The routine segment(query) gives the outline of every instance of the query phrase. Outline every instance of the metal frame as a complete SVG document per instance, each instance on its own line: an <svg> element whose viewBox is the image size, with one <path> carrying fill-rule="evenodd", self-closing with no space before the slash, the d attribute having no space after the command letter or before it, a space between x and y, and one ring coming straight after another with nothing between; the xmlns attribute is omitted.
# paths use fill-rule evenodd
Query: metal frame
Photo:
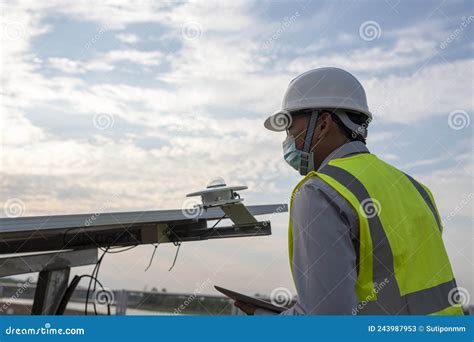
<svg viewBox="0 0 474 342"><path fill-rule="evenodd" d="M236 237L270 235L271 229L269 222L259 222L252 216L257 215L280 213L288 210L286 204L253 206L246 207L240 204L226 205L220 208L197 209L196 217L186 217L181 210L172 210L145 212L135 212L91 214L30 217L20 218L0 218L0 248L1 254L10 253L22 253L69 249L80 249L117 246L128 246L141 244L199 240L228 237ZM232 219L234 225L229 227L208 228L207 222L224 218Z"/></svg>
<svg viewBox="0 0 474 342"><path fill-rule="evenodd" d="M86 249L86 250L68 251L63 251L39 254L0 258L0 277L35 272L39 272L32 309L32 315L54 315L58 307L64 293L68 285L70 271L71 267L90 265L98 262L98 249Z"/></svg>
<svg viewBox="0 0 474 342"><path fill-rule="evenodd" d="M35 272L39 272L32 310L32 315L54 315L68 286L71 267L96 264L98 260L98 247L125 246L156 243L179 243L187 241L250 236L262 236L271 234L271 226L269 221L258 222L253 215L280 213L287 211L287 204L251 206L247 207L240 203L233 203L211 208L196 207L196 216L185 215L185 210L176 210L68 215L13 218L0 218L0 253L5 255L0 261L0 277ZM208 226L208 221L230 219L234 225L224 227ZM124 296L122 306L117 309L119 313L125 314L126 297ZM50 253L23 255L17 254L34 252L49 251ZM6 255L13 252L13 257Z"/></svg>

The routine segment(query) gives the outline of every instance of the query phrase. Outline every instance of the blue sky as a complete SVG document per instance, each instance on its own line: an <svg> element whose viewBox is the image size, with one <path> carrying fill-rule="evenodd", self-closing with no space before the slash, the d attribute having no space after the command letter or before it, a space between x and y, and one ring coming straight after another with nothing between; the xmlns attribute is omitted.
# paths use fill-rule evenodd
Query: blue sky
<svg viewBox="0 0 474 342"><path fill-rule="evenodd" d="M468 289L474 299L472 201L473 98L472 94L474 5L469 1L298 1L169 2L137 1L98 1L92 7L87 1L47 1L2 1L1 88L0 98L2 131L0 202L4 203L4 214L13 198L21 203L23 215L46 215L64 213L93 212L102 207L112 211L182 208L185 194L203 187L212 177L223 176L228 183L249 185L244 195L247 204L286 202L299 176L283 162L281 151L283 136L264 131L263 119L279 108L285 88L293 77L309 69L326 66L342 67L357 76L364 86L375 119L369 128L368 147L376 154L427 184L433 191L446 226L445 241L460 285ZM174 256L174 246L163 246L152 269L143 273L153 248L146 246L105 258L101 277L111 288L166 288L170 291L190 292L206 279L241 291L267 293L279 285L293 289L288 267L286 240L286 214L273 218L272 237L184 244L174 271L166 272Z"/></svg>

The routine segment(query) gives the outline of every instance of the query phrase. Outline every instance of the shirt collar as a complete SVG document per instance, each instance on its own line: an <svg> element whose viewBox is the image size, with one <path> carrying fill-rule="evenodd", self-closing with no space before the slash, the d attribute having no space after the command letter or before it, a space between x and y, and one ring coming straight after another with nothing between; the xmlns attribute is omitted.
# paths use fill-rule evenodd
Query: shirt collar
<svg viewBox="0 0 474 342"><path fill-rule="evenodd" d="M330 153L323 161L318 169L318 171L323 167L327 165L331 160L355 154L364 153L370 153L368 149L365 144L360 141L353 141L346 143L341 146Z"/></svg>

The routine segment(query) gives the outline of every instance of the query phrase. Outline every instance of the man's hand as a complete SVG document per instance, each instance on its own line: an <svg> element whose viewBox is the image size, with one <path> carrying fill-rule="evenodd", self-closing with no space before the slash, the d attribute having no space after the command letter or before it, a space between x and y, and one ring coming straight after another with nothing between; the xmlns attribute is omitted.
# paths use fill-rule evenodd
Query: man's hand
<svg viewBox="0 0 474 342"><path fill-rule="evenodd" d="M250 304L244 303L240 301L235 301L234 304L235 306L244 312L248 315L254 315L255 311L257 308L257 307Z"/></svg>

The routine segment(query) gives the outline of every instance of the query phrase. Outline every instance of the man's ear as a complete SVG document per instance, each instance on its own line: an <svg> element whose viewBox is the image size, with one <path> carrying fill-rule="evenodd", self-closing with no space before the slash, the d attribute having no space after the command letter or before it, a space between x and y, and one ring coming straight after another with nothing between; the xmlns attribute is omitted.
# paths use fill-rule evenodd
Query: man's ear
<svg viewBox="0 0 474 342"><path fill-rule="evenodd" d="M325 133L327 133L331 128L331 126L333 122L330 114L324 111L319 120L319 128L320 126L319 132L320 134Z"/></svg>

